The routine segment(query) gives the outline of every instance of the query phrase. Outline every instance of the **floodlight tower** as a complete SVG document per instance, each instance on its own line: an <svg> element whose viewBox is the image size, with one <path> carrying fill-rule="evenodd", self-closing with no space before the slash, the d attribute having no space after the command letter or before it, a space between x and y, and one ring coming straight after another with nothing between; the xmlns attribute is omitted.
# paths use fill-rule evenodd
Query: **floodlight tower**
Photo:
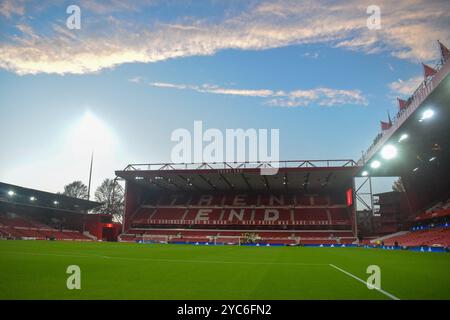
<svg viewBox="0 0 450 320"><path fill-rule="evenodd" d="M90 167L89 178L88 187L88 191L87 200L90 200L90 196L91 182L92 175L93 159L94 153L92 150L91 156Z"/></svg>

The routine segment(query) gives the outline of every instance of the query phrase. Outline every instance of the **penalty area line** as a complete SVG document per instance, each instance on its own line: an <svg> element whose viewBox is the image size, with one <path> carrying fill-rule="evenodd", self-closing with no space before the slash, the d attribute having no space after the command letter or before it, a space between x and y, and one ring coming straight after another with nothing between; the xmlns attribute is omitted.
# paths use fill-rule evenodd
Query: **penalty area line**
<svg viewBox="0 0 450 320"><path fill-rule="evenodd" d="M352 274L332 264L329 264L329 266L345 274L362 283L366 285L367 285L367 282ZM388 292L380 288L372 287L376 290L390 298L394 300L400 300L399 298Z"/></svg>

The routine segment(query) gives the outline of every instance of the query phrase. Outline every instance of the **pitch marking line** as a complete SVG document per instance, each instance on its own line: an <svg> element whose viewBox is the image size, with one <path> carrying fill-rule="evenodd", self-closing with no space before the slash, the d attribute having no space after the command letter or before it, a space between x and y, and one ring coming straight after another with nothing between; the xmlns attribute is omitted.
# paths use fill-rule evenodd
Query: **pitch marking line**
<svg viewBox="0 0 450 320"><path fill-rule="evenodd" d="M68 254L46 253L24 252L10 251L6 253L24 255L45 256L69 257L90 258L98 258L134 261L148 261L157 262L180 263L194 263L217 264L233 264L256 265L281 265L304 266L326 266L329 264L321 263L306 263L284 262L269 262L265 261L257 262L248 261L216 260L195 260L173 259L151 258L134 258L130 257L108 256L96 254L85 255L79 254Z"/></svg>
<svg viewBox="0 0 450 320"><path fill-rule="evenodd" d="M108 258L123 260L151 261L158 262L181 263L194 263L217 264L233 264L256 265L282 265L305 266L325 266L328 264L312 263L301 263L279 262L268 262L260 261L262 262L240 261L235 261L227 260L229 261L219 260L183 260L169 259L147 258L138 258L116 257L110 257Z"/></svg>
<svg viewBox="0 0 450 320"><path fill-rule="evenodd" d="M328 265L347 275L364 284L367 285L367 282L352 274L332 264L330 264ZM381 293L394 300L400 300L399 298L380 288L381 289L374 287L374 289L375 289Z"/></svg>

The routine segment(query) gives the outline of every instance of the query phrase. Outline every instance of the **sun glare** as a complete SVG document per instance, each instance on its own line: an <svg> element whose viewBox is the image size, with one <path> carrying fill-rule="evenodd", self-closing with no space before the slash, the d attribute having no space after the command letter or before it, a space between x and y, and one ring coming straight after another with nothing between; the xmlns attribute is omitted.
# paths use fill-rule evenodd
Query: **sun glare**
<svg viewBox="0 0 450 320"><path fill-rule="evenodd" d="M112 151L114 144L113 134L110 128L102 121L88 110L83 116L73 127L69 136L69 145L73 152L80 153L90 152L101 153Z"/></svg>

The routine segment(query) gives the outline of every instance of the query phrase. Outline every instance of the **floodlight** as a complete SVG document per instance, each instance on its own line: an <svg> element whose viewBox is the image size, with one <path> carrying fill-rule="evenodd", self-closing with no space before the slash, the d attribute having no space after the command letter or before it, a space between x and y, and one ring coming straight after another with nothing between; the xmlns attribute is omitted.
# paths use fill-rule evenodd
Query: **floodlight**
<svg viewBox="0 0 450 320"><path fill-rule="evenodd" d="M428 119L432 117L433 117L434 113L434 111L432 109L429 109L425 110L422 114L422 116L420 120L421 121Z"/></svg>
<svg viewBox="0 0 450 320"><path fill-rule="evenodd" d="M14 196L15 194L16 193L12 190L9 190L8 193L9 196Z"/></svg>
<svg viewBox="0 0 450 320"><path fill-rule="evenodd" d="M377 160L373 160L375 161L372 161L371 166L370 164L371 168L376 169L380 167L381 166L381 162Z"/></svg>
<svg viewBox="0 0 450 320"><path fill-rule="evenodd" d="M402 134L399 139L398 142L401 142L409 137L408 136L407 134Z"/></svg>
<svg viewBox="0 0 450 320"><path fill-rule="evenodd" d="M413 169L413 172L415 172L419 170L419 168L417 167Z"/></svg>
<svg viewBox="0 0 450 320"><path fill-rule="evenodd" d="M37 199L33 196L32 195L29 199L31 200L29 201L34 201Z"/></svg>
<svg viewBox="0 0 450 320"><path fill-rule="evenodd" d="M384 159L389 160L395 158L397 155L397 149L395 146L391 145L385 145L381 151L381 154Z"/></svg>
<svg viewBox="0 0 450 320"><path fill-rule="evenodd" d="M55 200L53 203L54 205L58 205L59 203L59 202Z"/></svg>
<svg viewBox="0 0 450 320"><path fill-rule="evenodd" d="M362 176L368 176L368 171L363 171L362 174Z"/></svg>

